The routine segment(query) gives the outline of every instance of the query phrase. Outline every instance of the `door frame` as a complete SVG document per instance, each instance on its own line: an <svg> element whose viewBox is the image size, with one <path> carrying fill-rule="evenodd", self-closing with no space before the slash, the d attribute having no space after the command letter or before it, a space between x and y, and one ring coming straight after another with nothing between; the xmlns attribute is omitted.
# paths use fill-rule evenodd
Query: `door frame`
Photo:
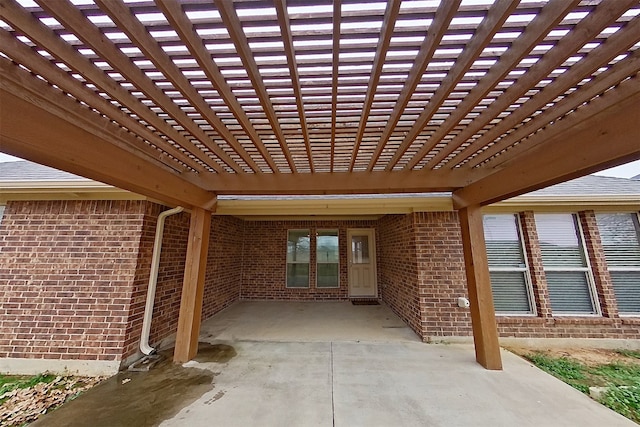
<svg viewBox="0 0 640 427"><path fill-rule="evenodd" d="M347 228L347 276L348 296L351 298L378 298L378 286L377 277L378 279L377 264L376 237L376 228ZM367 232L370 236L370 244L369 253L373 271L374 292L373 295L364 296L360 295L354 296L352 294L351 269L352 261L351 263L352 256L351 237L355 231L355 233L362 232Z"/></svg>

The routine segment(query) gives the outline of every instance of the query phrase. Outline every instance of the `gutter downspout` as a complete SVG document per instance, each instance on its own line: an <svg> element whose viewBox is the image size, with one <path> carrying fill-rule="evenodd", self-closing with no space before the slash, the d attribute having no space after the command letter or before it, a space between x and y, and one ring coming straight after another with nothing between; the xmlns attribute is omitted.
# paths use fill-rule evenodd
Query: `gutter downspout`
<svg viewBox="0 0 640 427"><path fill-rule="evenodd" d="M159 214L157 223L153 250L151 267L145 308L139 348L144 355L149 355L157 351L149 345L149 339L157 282L163 235L165 219L169 216L182 212L185 208L178 206L176 208L164 211Z"/></svg>

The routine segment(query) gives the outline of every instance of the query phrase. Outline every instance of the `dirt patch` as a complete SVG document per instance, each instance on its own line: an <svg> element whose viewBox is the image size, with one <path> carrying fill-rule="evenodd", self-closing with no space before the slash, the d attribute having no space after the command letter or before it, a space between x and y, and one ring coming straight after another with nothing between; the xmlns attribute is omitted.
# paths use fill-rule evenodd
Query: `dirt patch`
<svg viewBox="0 0 640 427"><path fill-rule="evenodd" d="M622 354L616 350L604 349L582 348L545 348L541 347L537 348L527 347L507 347L508 350L522 357L532 353L539 353L549 357L560 358L568 358L584 364L590 367L614 363L640 364L640 359L629 357Z"/></svg>

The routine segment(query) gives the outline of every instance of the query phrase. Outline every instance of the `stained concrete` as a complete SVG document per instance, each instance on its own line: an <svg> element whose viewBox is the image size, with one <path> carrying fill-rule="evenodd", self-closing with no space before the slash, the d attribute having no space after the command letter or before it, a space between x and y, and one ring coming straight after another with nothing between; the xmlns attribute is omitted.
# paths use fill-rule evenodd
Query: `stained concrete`
<svg viewBox="0 0 640 427"><path fill-rule="evenodd" d="M504 371L487 371L476 363L472 345L423 344L385 307L376 312L374 306L327 305L319 304L241 303L205 323L201 340L209 342L200 346L203 352L194 360L176 368L174 379L161 369L149 371L151 385L125 405L117 387L93 397L94 388L69 405L46 416L39 425L142 426L160 425L165 427L232 426L494 426L635 426L632 422L604 407L513 354L503 351ZM204 375L190 387L180 387L183 372ZM146 412L150 407L159 414L151 418L122 414L128 412ZM157 385L161 390L157 398L152 394ZM323 323L322 314L333 317ZM153 380L155 374L163 381Z"/></svg>
<svg viewBox="0 0 640 427"><path fill-rule="evenodd" d="M213 387L213 374L212 370L176 365L171 362L172 350L160 354L160 360L150 370L136 372L124 371L104 381L74 400L67 403L54 411L39 418L32 426L62 427L87 426L97 427L154 426L166 419L173 417L184 407L189 405ZM202 342L196 359L203 363L226 363L236 355L235 349L227 345L213 345Z"/></svg>

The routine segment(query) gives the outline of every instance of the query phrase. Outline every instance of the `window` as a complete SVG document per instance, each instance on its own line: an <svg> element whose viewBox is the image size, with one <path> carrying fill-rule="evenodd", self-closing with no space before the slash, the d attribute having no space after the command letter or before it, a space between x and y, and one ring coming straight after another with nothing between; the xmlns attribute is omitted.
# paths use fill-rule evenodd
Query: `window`
<svg viewBox="0 0 640 427"><path fill-rule="evenodd" d="M637 213L615 213L613 214L600 214L596 216L606 260L608 265L617 302L619 314L640 314L640 226Z"/></svg>
<svg viewBox="0 0 640 427"><path fill-rule="evenodd" d="M556 314L596 314L597 312L589 265L586 257L580 227L574 214L539 214L535 217L543 263L549 294L552 311Z"/></svg>
<svg viewBox="0 0 640 427"><path fill-rule="evenodd" d="M496 312L502 314L533 314L532 297L528 270L521 238L521 233L517 216L512 214L503 214L501 215L484 215L483 220L486 246L494 303Z"/></svg>
<svg viewBox="0 0 640 427"><path fill-rule="evenodd" d="M309 288L309 282L310 245L310 231L307 229L303 230L288 230L287 253L287 267L286 286L290 288Z"/></svg>
<svg viewBox="0 0 640 427"><path fill-rule="evenodd" d="M317 288L335 288L339 287L339 245L338 230L319 230L316 239L316 257L317 263L316 276Z"/></svg>
<svg viewBox="0 0 640 427"><path fill-rule="evenodd" d="M0 223L2 223L3 215L4 215L5 205L0 205Z"/></svg>

